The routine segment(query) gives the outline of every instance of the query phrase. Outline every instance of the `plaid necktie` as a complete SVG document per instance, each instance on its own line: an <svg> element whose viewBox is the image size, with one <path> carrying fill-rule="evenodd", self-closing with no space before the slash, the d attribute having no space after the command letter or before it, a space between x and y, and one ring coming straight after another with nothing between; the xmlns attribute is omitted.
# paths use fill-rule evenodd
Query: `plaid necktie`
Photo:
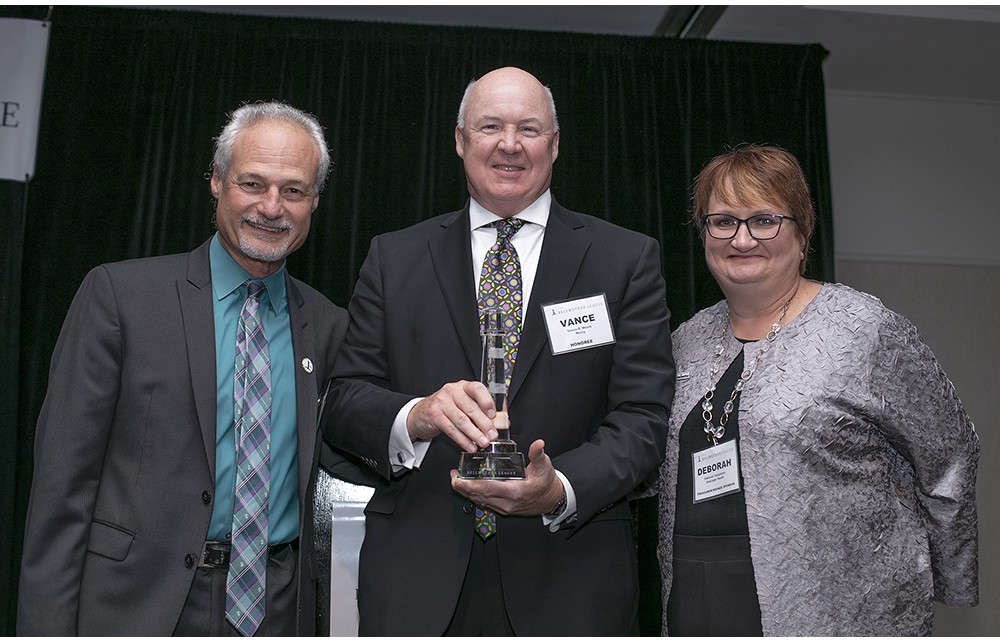
<svg viewBox="0 0 1000 643"><path fill-rule="evenodd" d="M237 337L234 391L236 454L236 475L230 565L227 578L226 615L229 622L244 636L252 636L264 618L264 593L266 568L268 557L268 526L267 503L269 484L269 460L271 393L271 381L268 346L260 316L259 300L264 288L261 281L249 281L247 298L240 314Z"/></svg>
<svg viewBox="0 0 1000 643"><path fill-rule="evenodd" d="M520 265L517 253L511 242L512 237L524 224L524 220L510 218L492 223L498 229L495 243L487 252L481 272L478 298L480 319L485 320L484 311L491 308L500 310L502 327L505 333L505 380L509 386L517 351L522 319L522 286ZM475 511L475 526L477 534L485 541L496 533L496 517L493 511L477 507Z"/></svg>

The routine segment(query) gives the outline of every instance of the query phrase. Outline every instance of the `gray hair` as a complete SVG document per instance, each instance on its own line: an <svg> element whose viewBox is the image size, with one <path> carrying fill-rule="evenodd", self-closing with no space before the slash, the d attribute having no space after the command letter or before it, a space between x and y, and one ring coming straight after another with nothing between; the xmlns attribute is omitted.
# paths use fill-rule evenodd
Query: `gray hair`
<svg viewBox="0 0 1000 643"><path fill-rule="evenodd" d="M460 130L464 130L464 120L467 104L472 91L478 79L474 79L468 84L463 95L458 112L457 119L457 125ZM559 132L559 127L556 109L554 99L551 91L548 86L542 85L545 92L550 109L553 126L553 132Z"/></svg>
<svg viewBox="0 0 1000 643"><path fill-rule="evenodd" d="M316 193L322 192L331 164L328 147L323 134L323 129L315 116L281 102L258 102L251 104L247 104L235 110L215 141L213 163L215 172L222 178L227 174L232 158L232 150L238 135L247 128L261 122L271 120L281 121L297 125L303 129L312 139L317 148L319 159L315 183Z"/></svg>

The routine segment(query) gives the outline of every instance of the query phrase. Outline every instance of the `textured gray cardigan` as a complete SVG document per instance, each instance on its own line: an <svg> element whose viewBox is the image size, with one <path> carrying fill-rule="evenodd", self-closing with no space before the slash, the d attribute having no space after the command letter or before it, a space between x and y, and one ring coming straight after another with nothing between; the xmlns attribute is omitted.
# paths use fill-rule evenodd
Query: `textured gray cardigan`
<svg viewBox="0 0 1000 643"><path fill-rule="evenodd" d="M878 299L839 284L824 284L812 302L782 329L739 398L740 447L753 565L765 636L901 636L930 634L934 599L951 606L972 606L978 602L976 476L980 442L950 381L910 321L884 307ZM672 552L679 428L706 390L713 351L720 339L725 344L722 371L742 348L729 331L727 303L723 301L698 313L672 334L678 379L665 461L660 476L660 538L658 549L666 607L672 580ZM748 361L760 344L750 342L745 348Z"/></svg>

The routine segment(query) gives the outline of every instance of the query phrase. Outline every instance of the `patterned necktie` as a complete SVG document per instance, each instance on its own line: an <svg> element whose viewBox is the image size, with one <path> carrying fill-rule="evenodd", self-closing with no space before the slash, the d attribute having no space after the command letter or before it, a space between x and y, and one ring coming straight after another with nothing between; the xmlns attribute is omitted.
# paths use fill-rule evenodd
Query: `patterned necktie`
<svg viewBox="0 0 1000 643"><path fill-rule="evenodd" d="M271 379L268 346L261 321L259 300L264 288L261 281L248 281L248 295L240 315L237 336L234 391L236 454L236 475L230 565L227 578L226 615L229 622L244 636L252 636L264 618L264 592L266 568L268 557L268 524L267 505L269 485L269 455L271 399Z"/></svg>
<svg viewBox="0 0 1000 643"><path fill-rule="evenodd" d="M520 265L517 253L511 242L511 238L525 224L521 219L511 218L492 223L498 229L495 243L487 252L481 272L478 299L481 324L485 321L484 310L492 308L501 310L501 321L505 334L505 380L509 387L517 351L521 326L523 297ZM477 507L474 514L476 532L484 541L496 533L496 517L493 511Z"/></svg>

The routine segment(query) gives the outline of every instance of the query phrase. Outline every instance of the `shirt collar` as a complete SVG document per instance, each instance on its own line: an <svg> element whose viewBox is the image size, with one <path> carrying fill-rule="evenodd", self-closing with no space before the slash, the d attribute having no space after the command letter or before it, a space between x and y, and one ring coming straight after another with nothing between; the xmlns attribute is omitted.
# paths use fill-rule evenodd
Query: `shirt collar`
<svg viewBox="0 0 1000 643"><path fill-rule="evenodd" d="M210 244L210 265L213 294L219 302L229 296L247 281L253 279L229 254L222 246L217 233L213 238ZM284 280L285 265L283 262L281 267L270 275L260 280L265 285L266 298L275 314L279 313L287 306L285 279Z"/></svg>
<svg viewBox="0 0 1000 643"><path fill-rule="evenodd" d="M544 228L547 224L552 198L548 188L539 198L526 208L514 216L526 222L538 225ZM474 199L470 199L470 231L489 225L502 218L487 210Z"/></svg>

